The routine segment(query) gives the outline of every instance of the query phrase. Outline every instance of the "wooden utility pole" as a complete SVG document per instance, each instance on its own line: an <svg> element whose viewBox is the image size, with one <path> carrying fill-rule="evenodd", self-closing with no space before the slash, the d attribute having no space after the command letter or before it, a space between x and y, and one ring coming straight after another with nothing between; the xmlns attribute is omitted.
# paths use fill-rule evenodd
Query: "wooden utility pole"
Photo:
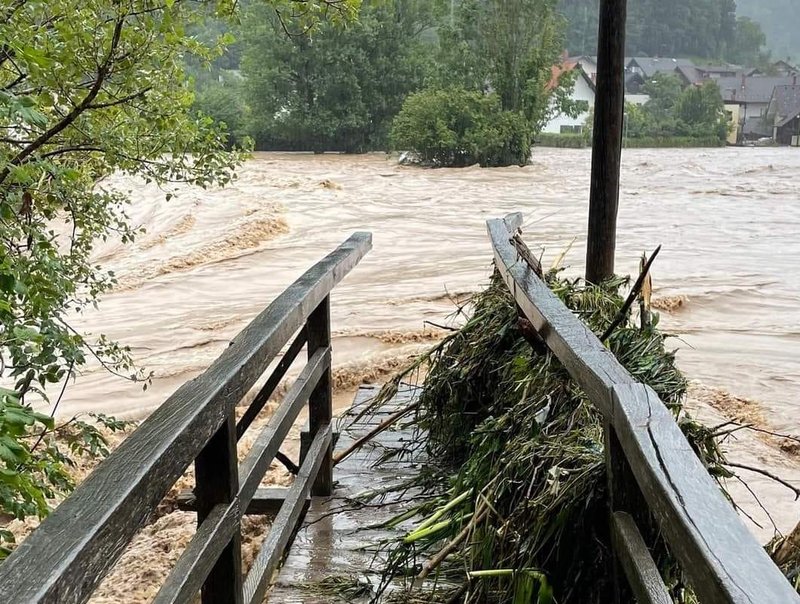
<svg viewBox="0 0 800 604"><path fill-rule="evenodd" d="M614 262L619 191L619 182L624 114L624 71L626 8L627 0L601 0L600 7L596 93L593 134L592 166L586 266L586 281L597 284L614 274Z"/></svg>

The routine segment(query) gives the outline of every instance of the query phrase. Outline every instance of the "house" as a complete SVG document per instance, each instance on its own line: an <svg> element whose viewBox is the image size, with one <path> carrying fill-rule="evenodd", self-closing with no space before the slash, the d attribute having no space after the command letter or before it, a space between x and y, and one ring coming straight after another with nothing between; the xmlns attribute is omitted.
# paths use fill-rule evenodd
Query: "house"
<svg viewBox="0 0 800 604"><path fill-rule="evenodd" d="M800 69L797 67L784 60L779 60L772 64L772 69L776 74L781 75L794 75L800 73Z"/></svg>
<svg viewBox="0 0 800 604"><path fill-rule="evenodd" d="M696 66L696 69L704 80L711 79L717 79L725 77L736 77L745 74L745 70L742 66L728 63L721 63L719 64L709 64Z"/></svg>
<svg viewBox="0 0 800 604"><path fill-rule="evenodd" d="M741 126L741 141L757 141L761 139L772 138L772 130L769 126L766 119L762 117L754 116L745 120Z"/></svg>
<svg viewBox="0 0 800 604"><path fill-rule="evenodd" d="M763 118L766 114L769 103L776 86L789 85L793 83L793 76L754 76L750 77L743 75L739 77L723 77L715 80L719 86L725 105L738 105L740 109L740 123L744 124L753 117Z"/></svg>
<svg viewBox="0 0 800 604"><path fill-rule="evenodd" d="M698 85L710 80L718 80L722 78L732 78L739 77L743 75L750 75L750 71L744 69L740 66L731 64L724 63L722 64L698 65L681 65L675 68L675 72L681 80L684 86L694 85Z"/></svg>
<svg viewBox="0 0 800 604"><path fill-rule="evenodd" d="M553 67L550 88L554 87L561 75L574 70L578 70L578 75L571 93L571 99L575 101L586 101L589 109L574 118L561 114L554 117L546 124L542 131L547 133L574 134L581 133L585 127L589 114L589 110L594 107L596 88L595 83L583 67L582 63L567 58L562 64Z"/></svg>
<svg viewBox="0 0 800 604"><path fill-rule="evenodd" d="M776 86L771 97L766 113L765 124L772 127L772 136L775 142L782 145L800 146L800 87L797 83L797 79L794 75L794 83L790 85L784 85Z"/></svg>
<svg viewBox="0 0 800 604"><path fill-rule="evenodd" d="M646 80L652 77L658 73L673 73L678 67L694 67L693 63L690 59L676 58L662 58L634 57L627 60L626 65L626 72L633 74L638 74Z"/></svg>
<svg viewBox="0 0 800 604"><path fill-rule="evenodd" d="M635 94L639 94L644 86L646 79L639 73L633 73L626 71L625 76L625 89L626 93Z"/></svg>
<svg viewBox="0 0 800 604"><path fill-rule="evenodd" d="M580 64L583 69L593 82L596 82L597 74L597 56L581 55L582 56L569 57L566 61L576 64Z"/></svg>

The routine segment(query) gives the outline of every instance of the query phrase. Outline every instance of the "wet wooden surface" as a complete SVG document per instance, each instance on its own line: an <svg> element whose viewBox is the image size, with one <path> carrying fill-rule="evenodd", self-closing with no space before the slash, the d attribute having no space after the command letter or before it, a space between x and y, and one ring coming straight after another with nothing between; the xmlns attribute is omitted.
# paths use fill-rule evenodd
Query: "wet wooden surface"
<svg viewBox="0 0 800 604"><path fill-rule="evenodd" d="M295 538L284 564L276 574L273 586L267 597L267 602L285 604L328 604L332 602L367 602L370 598L351 595L338 598L320 585L336 580L358 581L368 590L378 586L381 553L371 546L388 538L402 536L408 529L408 524L392 530L370 528L403 512L409 504L399 502L395 495L363 505L357 499L369 491L384 489L402 482L416 475L420 453L410 451L414 434L411 428L405 427L407 416L340 462L334 469L334 490L331 498L315 498ZM352 408L337 420L334 428L341 432L335 450L341 451L395 413L413 403L417 390L410 386L403 386L396 397L377 412L357 417L379 390L375 387L362 385L357 394ZM402 456L376 464L388 451L404 451Z"/></svg>

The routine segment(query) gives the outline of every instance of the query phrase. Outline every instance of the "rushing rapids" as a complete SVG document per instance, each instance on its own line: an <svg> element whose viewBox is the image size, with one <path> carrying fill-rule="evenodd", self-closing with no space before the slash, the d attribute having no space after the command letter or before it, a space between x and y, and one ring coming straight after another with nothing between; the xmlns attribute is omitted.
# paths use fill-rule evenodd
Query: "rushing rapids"
<svg viewBox="0 0 800 604"><path fill-rule="evenodd" d="M131 346L137 362L154 373L153 385L147 391L90 366L67 390L58 412L65 415L92 410L137 418L147 414L181 384L200 372L221 352L233 336L297 276L354 230L373 230L376 249L336 291L332 303L335 365L341 404L348 399L348 389L363 381L381 380L441 334L425 320L442 325L468 294L487 282L492 256L485 234L484 219L519 210L525 214L525 238L534 249L543 248L546 265L567 249L564 261L577 276L584 261L590 151L536 149L533 164L524 168L428 170L397 165L397 161L380 154L361 156L285 154L259 154L243 166L238 180L225 190L172 189L175 197L166 203L164 190L119 178L106 184L132 191L132 221L147 230L131 247L110 240L97 249L96 260L119 275L119 287L103 299L99 310L74 319L75 326L90 333L105 333ZM624 150L618 241L618 273L635 274L641 253L664 244L653 271L656 301L665 327L678 335L679 366L698 383L690 392L711 422L756 409L759 424L777 432L797 434L800 430L793 408L800 392L800 331L800 245L796 237L800 222L797 180L800 156L794 149L730 149L704 150ZM799 478L796 452L782 451L766 438L740 435L748 459L755 458L791 481ZM800 512L789 491L755 474L751 484L770 502L782 530L791 528ZM751 507L767 538L770 524L753 502ZM749 406L736 396L760 401Z"/></svg>

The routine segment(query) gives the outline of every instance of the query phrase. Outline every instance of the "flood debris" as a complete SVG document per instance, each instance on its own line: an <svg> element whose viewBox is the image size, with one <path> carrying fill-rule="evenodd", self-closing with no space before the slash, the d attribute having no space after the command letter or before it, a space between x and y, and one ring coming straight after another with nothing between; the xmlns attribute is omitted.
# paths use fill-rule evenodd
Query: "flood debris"
<svg viewBox="0 0 800 604"><path fill-rule="evenodd" d="M371 601L390 601L381 594L390 592L392 601L428 601L476 603L557 602L596 603L611 601L613 554L609 537L603 418L552 353L535 338L497 272L486 289L472 298L472 315L461 329L450 334L386 386L373 404L376 409L394 396L397 386L422 367L427 370L417 406L396 420L416 427L427 456L414 483L415 491L436 495L413 503L412 511L393 521L409 527L403 538L382 544L386 554L381 587ZM652 387L671 411L699 458L720 483L734 476L735 466L728 463L712 430L689 416L683 408L688 383L675 364L675 353L667 347L668 335L658 329L658 313L650 313L648 322L634 322L629 311L636 294L625 299L621 292L630 282L617 277L598 287L564 277L556 267L543 275L553 292L597 334L603 334L607 346L634 378ZM674 602L696 602L676 562L662 541L657 540L652 552ZM772 549L789 547L775 542ZM645 279L632 289L638 293Z"/></svg>

